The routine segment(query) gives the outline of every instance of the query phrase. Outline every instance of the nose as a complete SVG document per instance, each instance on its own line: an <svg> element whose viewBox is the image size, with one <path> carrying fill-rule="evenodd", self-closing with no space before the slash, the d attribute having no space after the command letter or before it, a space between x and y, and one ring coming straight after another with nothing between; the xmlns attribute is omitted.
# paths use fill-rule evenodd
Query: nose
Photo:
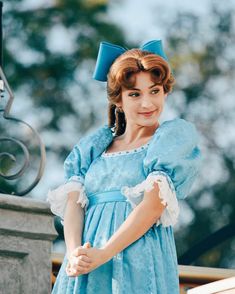
<svg viewBox="0 0 235 294"><path fill-rule="evenodd" d="M141 103L142 108L147 110L152 109L153 109L153 104L150 97L147 95L143 95L143 97Z"/></svg>

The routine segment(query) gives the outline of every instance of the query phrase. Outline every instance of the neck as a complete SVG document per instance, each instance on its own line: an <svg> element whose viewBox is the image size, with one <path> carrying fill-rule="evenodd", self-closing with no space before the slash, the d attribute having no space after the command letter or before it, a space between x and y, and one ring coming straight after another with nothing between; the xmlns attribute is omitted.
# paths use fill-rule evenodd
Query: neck
<svg viewBox="0 0 235 294"><path fill-rule="evenodd" d="M125 131L122 135L118 136L121 139L127 144L134 143L145 139L151 137L159 126L159 122L157 121L154 125L150 126L146 126L134 125L127 124L126 127Z"/></svg>

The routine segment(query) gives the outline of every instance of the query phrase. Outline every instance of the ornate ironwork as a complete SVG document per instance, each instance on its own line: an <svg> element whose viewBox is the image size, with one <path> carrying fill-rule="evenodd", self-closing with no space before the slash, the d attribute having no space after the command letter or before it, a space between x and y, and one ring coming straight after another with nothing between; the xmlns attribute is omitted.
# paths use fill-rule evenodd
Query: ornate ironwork
<svg viewBox="0 0 235 294"><path fill-rule="evenodd" d="M0 37L0 95L1 93L0 99L3 98L3 94L5 90L8 92L9 98L4 108L0 109L0 121L3 117L4 120L24 124L33 134L33 139L37 138L36 139L37 147L39 147L40 153L40 162L38 172L35 179L33 181L28 187L20 191L15 191L15 188L9 184L9 190L11 191L7 191L0 186L0 193L9 194L20 196L26 195L28 193L37 185L41 178L45 167L46 158L46 154L45 147L43 143L40 138L39 134L27 123L21 120L10 115L10 110L13 103L14 97L13 93L9 85L1 66L2 64L2 20L1 22ZM7 181L18 179L24 175L27 169L30 165L30 154L29 149L23 141L18 139L11 136L1 136L0 132L0 147L4 146L4 142L10 142L12 147L18 147L22 152L24 157L24 161L18 170L11 173L8 172L6 173L2 170L7 168L1 163L7 158L15 166L17 162L17 157L8 150L0 152L0 180L3 179ZM2 2L0 2L0 16L1 20L2 10ZM12 170L12 168L9 169Z"/></svg>

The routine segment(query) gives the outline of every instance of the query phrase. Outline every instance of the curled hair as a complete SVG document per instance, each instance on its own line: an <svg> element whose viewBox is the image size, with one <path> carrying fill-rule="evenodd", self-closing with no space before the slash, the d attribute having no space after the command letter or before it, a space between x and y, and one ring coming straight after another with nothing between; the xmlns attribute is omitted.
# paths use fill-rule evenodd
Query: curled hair
<svg viewBox="0 0 235 294"><path fill-rule="evenodd" d="M175 80L172 74L168 63L161 57L151 52L139 49L132 49L125 52L116 59L112 65L109 71L107 78L107 93L109 102L108 111L108 123L109 127L114 127L114 131L116 136L118 136L124 133L126 125L125 114L117 110L116 103L121 102L121 97L122 87L129 89L134 88L136 80L134 75L142 71L150 73L151 79L153 82L163 86L164 93L168 93L172 91L173 83L174 85Z"/></svg>

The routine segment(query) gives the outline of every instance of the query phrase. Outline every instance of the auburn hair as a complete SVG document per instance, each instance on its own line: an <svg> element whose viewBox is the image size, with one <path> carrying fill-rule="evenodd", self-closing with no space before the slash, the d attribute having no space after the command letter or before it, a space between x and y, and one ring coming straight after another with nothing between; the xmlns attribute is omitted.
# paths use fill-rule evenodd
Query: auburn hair
<svg viewBox="0 0 235 294"><path fill-rule="evenodd" d="M163 86L164 93L168 93L172 91L173 85L175 81L170 68L168 62L158 55L151 53L151 52L139 49L130 49L118 57L114 62L110 68L109 72L107 76L107 92L109 104L108 107L108 125L110 128L114 128L115 136L119 136L125 132L126 125L126 121L124 112L119 112L116 106L116 103L121 102L122 87L129 89L134 88L136 80L134 75L142 71L150 73L151 79L153 82Z"/></svg>

